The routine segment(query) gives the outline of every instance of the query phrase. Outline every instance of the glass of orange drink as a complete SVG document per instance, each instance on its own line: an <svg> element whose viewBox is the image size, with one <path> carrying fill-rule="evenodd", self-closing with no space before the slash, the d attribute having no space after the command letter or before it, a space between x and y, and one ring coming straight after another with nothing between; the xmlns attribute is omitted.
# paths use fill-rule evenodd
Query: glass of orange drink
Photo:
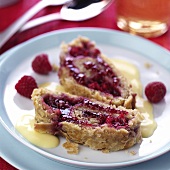
<svg viewBox="0 0 170 170"><path fill-rule="evenodd" d="M170 0L115 0L116 9L117 21L117 26L121 29L130 33L146 37L156 37L161 35L167 32L169 26L170 20Z"/></svg>

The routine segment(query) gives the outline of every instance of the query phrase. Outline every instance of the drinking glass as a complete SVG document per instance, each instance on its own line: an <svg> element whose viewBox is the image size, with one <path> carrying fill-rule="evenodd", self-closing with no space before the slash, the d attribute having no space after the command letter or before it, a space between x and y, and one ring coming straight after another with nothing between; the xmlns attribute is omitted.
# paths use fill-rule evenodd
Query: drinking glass
<svg viewBox="0 0 170 170"><path fill-rule="evenodd" d="M167 32L170 20L170 0L115 0L116 9L117 21L117 26L121 29L128 32L142 36L147 37L156 37L161 35Z"/></svg>

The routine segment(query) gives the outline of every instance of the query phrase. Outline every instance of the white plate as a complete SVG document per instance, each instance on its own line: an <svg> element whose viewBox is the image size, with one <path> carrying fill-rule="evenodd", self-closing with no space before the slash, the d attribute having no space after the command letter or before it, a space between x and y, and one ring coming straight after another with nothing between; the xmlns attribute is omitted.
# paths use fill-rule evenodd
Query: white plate
<svg viewBox="0 0 170 170"><path fill-rule="evenodd" d="M18 169L23 170L78 170L82 169L83 170L83 168L70 166L62 164L47 158L36 152L35 152L26 146L21 143L10 135L4 128L0 123L0 136L3 136L3 140L0 140L0 156ZM169 157L170 159L170 152L151 160L147 161L143 163L138 164L121 168L114 168L114 170L165 170L169 170L170 164ZM107 169L109 168L104 168L100 168L103 170ZM101 169L97 167L98 170Z"/></svg>
<svg viewBox="0 0 170 170"><path fill-rule="evenodd" d="M168 120L170 120L170 113L169 115L170 105L166 104L170 102L170 95L169 91L170 83L167 78L170 77L170 53L159 46L141 38L124 33L105 29L80 28L78 29L68 29L50 33L39 36L15 48L4 57L3 58L0 64L0 87L0 93L2 96L0 100L1 117L0 118L1 123L12 136L31 149L51 159L64 163L78 166L98 168L117 167L135 164L141 162L154 158L166 152L170 149L170 135L168 135L167 131L170 127ZM144 139L142 143L131 148L130 151L135 151L137 154L133 156L124 151L114 152L106 154L99 151L95 151L82 146L79 155L71 155L67 154L65 149L61 146L65 139L61 140L60 146L54 149L44 149L36 147L23 138L20 134L15 131L14 124L20 115L27 112L33 108L32 102L29 100L16 94L14 87L19 78L25 74L34 76L39 83L46 81L53 80L58 81L57 75L53 74L50 76L39 76L32 71L30 64L35 55L41 53L48 53L51 61L58 63L59 45L64 41L68 42L77 37L79 35L86 36L95 41L97 45L103 53L110 57L122 58L135 64L139 69L141 73L141 80L144 86L150 81L159 80L165 83L167 87L167 94L164 101L154 106L154 111L155 119L158 124L158 127L153 135L149 138ZM152 69L147 70L144 63L149 63L153 65Z"/></svg>

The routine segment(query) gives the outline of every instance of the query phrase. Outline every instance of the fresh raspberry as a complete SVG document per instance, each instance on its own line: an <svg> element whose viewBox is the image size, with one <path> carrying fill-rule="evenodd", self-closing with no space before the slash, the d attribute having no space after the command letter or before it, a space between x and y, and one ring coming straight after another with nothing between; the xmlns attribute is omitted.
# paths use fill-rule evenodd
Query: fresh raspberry
<svg viewBox="0 0 170 170"><path fill-rule="evenodd" d="M37 56L36 56L34 60L32 62L32 67L35 72L41 74L45 74L43 75L50 73L48 72L52 71L52 67L48 59L48 55L46 54L41 54Z"/></svg>
<svg viewBox="0 0 170 170"><path fill-rule="evenodd" d="M157 103L161 101L164 97L166 93L166 89L165 85L161 82L152 82L148 84L145 89L145 94L149 101L153 103Z"/></svg>
<svg viewBox="0 0 170 170"><path fill-rule="evenodd" d="M31 76L25 76L27 75L24 76L19 80L15 86L15 88L19 94L28 98L31 98L31 95L34 89L38 87L36 82L34 78Z"/></svg>

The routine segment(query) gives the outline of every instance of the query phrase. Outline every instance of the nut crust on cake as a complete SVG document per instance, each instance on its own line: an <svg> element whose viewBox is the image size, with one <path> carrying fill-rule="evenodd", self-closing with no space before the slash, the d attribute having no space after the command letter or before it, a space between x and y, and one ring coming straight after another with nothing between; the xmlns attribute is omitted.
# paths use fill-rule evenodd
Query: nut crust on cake
<svg viewBox="0 0 170 170"><path fill-rule="evenodd" d="M95 43L90 41L87 37L79 37L68 44L63 43L61 47L60 60L60 67L58 73L61 85L65 88L66 91L75 95L84 96L89 98L93 98L99 101L118 106L123 106L127 108L135 108L135 98L136 94L133 93L131 86L126 79L115 67L113 63L97 49Z"/></svg>
<svg viewBox="0 0 170 170"><path fill-rule="evenodd" d="M68 140L72 142L84 145L96 150L101 150L105 152L116 151L129 148L136 144L140 142L142 138L141 133L140 124L143 119L142 115L135 109L126 109L122 106L118 106L118 107L97 101L93 99L89 99L84 97L76 96L66 93L55 92L55 93L44 88L43 88L33 90L32 98L35 108L35 130L41 133L47 133L55 135L62 135Z"/></svg>

